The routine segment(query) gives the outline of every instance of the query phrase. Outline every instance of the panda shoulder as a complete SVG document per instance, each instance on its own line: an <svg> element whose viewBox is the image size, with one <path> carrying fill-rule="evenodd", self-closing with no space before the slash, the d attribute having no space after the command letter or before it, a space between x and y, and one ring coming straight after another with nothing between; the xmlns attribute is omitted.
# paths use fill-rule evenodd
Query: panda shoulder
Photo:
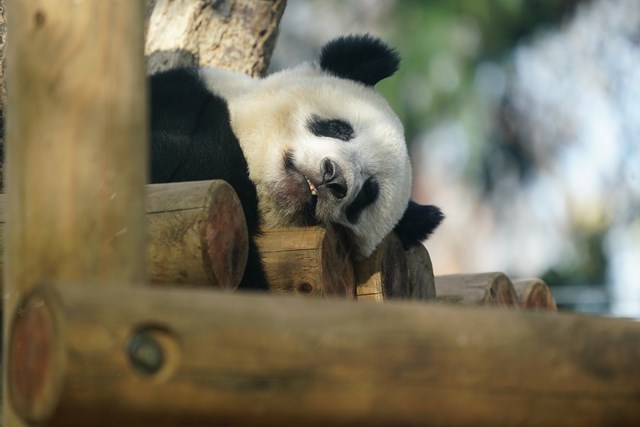
<svg viewBox="0 0 640 427"><path fill-rule="evenodd" d="M226 100L229 100L242 95L254 89L259 80L244 73L234 71L220 68L201 68L196 71L199 78L206 88L211 92Z"/></svg>

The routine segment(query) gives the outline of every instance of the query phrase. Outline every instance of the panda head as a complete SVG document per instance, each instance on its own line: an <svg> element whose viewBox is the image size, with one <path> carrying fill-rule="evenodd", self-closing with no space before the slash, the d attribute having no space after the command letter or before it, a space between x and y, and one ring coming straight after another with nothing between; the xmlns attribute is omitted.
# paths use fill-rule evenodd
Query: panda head
<svg viewBox="0 0 640 427"><path fill-rule="evenodd" d="M231 117L231 124L247 160L250 178L256 185L262 222L268 226L297 226L332 223L340 224L350 230L355 243L356 257L368 257L380 242L395 228L405 245L422 240L436 228L443 216L435 206L421 206L411 202L412 172L401 122L382 96L372 87L379 81L392 75L398 68L399 58L396 52L377 39L367 35L337 38L324 46L319 60L275 73L262 79L243 78L211 79L211 89L221 94L227 101Z"/></svg>

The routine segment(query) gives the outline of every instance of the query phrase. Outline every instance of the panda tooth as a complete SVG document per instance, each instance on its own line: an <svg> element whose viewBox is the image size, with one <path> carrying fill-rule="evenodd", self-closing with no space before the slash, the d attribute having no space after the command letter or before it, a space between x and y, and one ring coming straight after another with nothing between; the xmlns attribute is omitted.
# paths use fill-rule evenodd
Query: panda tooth
<svg viewBox="0 0 640 427"><path fill-rule="evenodd" d="M305 177L306 180L308 184L311 194L311 195L316 196L317 196L317 190L315 186L309 179Z"/></svg>

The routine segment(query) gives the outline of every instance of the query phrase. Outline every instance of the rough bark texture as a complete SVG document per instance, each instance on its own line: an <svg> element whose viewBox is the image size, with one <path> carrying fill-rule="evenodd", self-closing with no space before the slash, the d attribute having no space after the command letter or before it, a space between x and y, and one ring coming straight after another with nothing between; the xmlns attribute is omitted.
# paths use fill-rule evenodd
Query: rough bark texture
<svg viewBox="0 0 640 427"><path fill-rule="evenodd" d="M148 0L146 9L147 25L146 54L148 59L147 68L149 74L173 68L188 66L214 66L239 71L255 76L263 75L267 68L276 40L279 22L285 9L286 0Z"/></svg>

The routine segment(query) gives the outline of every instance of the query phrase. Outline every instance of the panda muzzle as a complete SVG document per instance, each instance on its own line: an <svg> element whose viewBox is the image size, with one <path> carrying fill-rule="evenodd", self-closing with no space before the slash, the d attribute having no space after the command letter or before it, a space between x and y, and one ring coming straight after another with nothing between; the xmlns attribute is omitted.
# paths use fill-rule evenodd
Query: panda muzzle
<svg viewBox="0 0 640 427"><path fill-rule="evenodd" d="M339 165L329 158L324 158L321 164L321 170L322 182L318 187L326 187L334 197L339 200L344 198L347 194L348 189L346 181Z"/></svg>

